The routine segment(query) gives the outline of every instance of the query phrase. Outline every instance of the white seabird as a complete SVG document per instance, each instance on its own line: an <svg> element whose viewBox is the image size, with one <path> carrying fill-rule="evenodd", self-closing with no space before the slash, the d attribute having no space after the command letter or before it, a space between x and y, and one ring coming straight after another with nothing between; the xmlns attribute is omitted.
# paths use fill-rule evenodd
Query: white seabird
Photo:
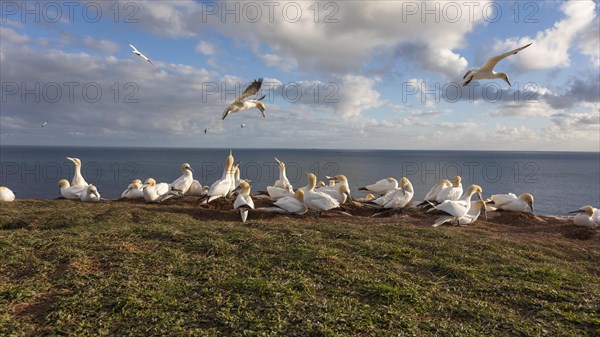
<svg viewBox="0 0 600 337"><path fill-rule="evenodd" d="M193 180L191 185L186 194L190 195L199 196L205 195L208 191L209 187L208 186L204 186L197 180Z"/></svg>
<svg viewBox="0 0 600 337"><path fill-rule="evenodd" d="M534 200L533 196L529 193L524 193L518 196L512 193L508 194L496 194L491 196L488 203L492 204L494 208L502 210L518 212L524 212L529 208L533 214L534 210Z"/></svg>
<svg viewBox="0 0 600 337"><path fill-rule="evenodd" d="M209 189L207 196L208 197L207 202L210 202L221 197L225 197L229 194L233 181L232 171L234 163L234 158L230 149L230 153L226 159L222 177L218 180L213 183Z"/></svg>
<svg viewBox="0 0 600 337"><path fill-rule="evenodd" d="M143 186L143 195L146 202L160 202L165 199L170 191L170 187L169 184L163 182L157 184L156 180L152 178L148 178Z"/></svg>
<svg viewBox="0 0 600 337"><path fill-rule="evenodd" d="M382 179L378 181L373 184L358 188L359 191L367 191L376 194L383 195L390 191L398 189L398 181L391 177L386 178L388 179Z"/></svg>
<svg viewBox="0 0 600 337"><path fill-rule="evenodd" d="M477 201L472 201L469 210L465 215L458 218L448 215L439 217L432 226L437 227L447 222L451 222L452 220L456 220L458 225L462 226L470 224L476 221L482 212L487 220L486 205L484 201L480 200L475 200Z"/></svg>
<svg viewBox="0 0 600 337"><path fill-rule="evenodd" d="M347 177L344 175L338 175L334 177L326 177L330 181L336 181L337 183L332 186L324 186L319 188L319 192L325 193L331 196L335 199L341 204L345 203L348 200L352 200L350 189Z"/></svg>
<svg viewBox="0 0 600 337"><path fill-rule="evenodd" d="M446 213L448 215L452 216L452 219L457 220L467 214L471 206L471 202L470 200L473 194L477 194L480 200L483 200L482 195L482 188L478 185L471 185L461 198L458 200L446 200L440 204L435 206L427 211L430 212L436 210Z"/></svg>
<svg viewBox="0 0 600 337"><path fill-rule="evenodd" d="M80 199L83 202L97 202L101 200L101 198L100 194L97 189L93 184L91 184L87 186Z"/></svg>
<svg viewBox="0 0 600 337"><path fill-rule="evenodd" d="M266 96L266 94L257 99L247 100L245 99L249 97L258 93L262 85L263 79L261 78L254 81L249 85L245 89L241 95L231 102L229 106L225 110L222 115L220 123L231 113L236 113L244 111L251 108L258 108L261 112L264 118L266 117L265 113L266 107L262 101Z"/></svg>
<svg viewBox="0 0 600 337"><path fill-rule="evenodd" d="M595 228L600 227L600 212L597 208L587 205L577 209L579 210L568 212L571 213L577 213L573 219L574 224L578 226L589 228Z"/></svg>
<svg viewBox="0 0 600 337"><path fill-rule="evenodd" d="M41 128L42 126L42 128L48 125L48 121L46 121L42 124Z"/></svg>
<svg viewBox="0 0 600 337"><path fill-rule="evenodd" d="M370 203L378 205L383 209L401 209L405 207L409 204L412 199L414 195L414 189L412 184L408 178L402 177L400 182L400 186L397 190L390 191L384 195L374 200L370 201Z"/></svg>
<svg viewBox="0 0 600 337"><path fill-rule="evenodd" d="M187 193L191 186L194 180L193 177L193 171L189 163L182 163L180 168L182 175L170 184L171 191L176 193L180 195Z"/></svg>
<svg viewBox="0 0 600 337"><path fill-rule="evenodd" d="M428 201L429 202L435 203L439 203L443 201L444 200L438 200L437 198L440 193L444 188L452 186L450 181L446 179L442 179L433 185L426 195L423 202L418 205L418 206L429 205Z"/></svg>
<svg viewBox="0 0 600 337"><path fill-rule="evenodd" d="M249 210L255 208L254 203L250 195L251 188L247 181L242 181L238 189L241 190L233 204L234 209L239 210L242 221L244 223L246 222Z"/></svg>
<svg viewBox="0 0 600 337"><path fill-rule="evenodd" d="M307 188L304 192L304 201L309 209L318 212L332 209L337 208L340 206L339 202L335 199L327 194L320 192L314 190L316 186L316 176L310 172L308 175L308 183Z"/></svg>
<svg viewBox="0 0 600 337"><path fill-rule="evenodd" d="M308 211L308 207L304 202L304 190L299 189L291 196L287 196L280 198L273 203L273 207L263 208L259 209L265 211L286 214L300 215L304 214Z"/></svg>
<svg viewBox="0 0 600 337"><path fill-rule="evenodd" d="M83 185L85 186L79 185L71 186L68 180L62 179L57 182L60 188L60 193L63 198L71 200L80 200L88 185Z"/></svg>
<svg viewBox="0 0 600 337"><path fill-rule="evenodd" d="M15 194L8 188L4 186L0 186L0 202L11 202L15 200Z"/></svg>
<svg viewBox="0 0 600 337"><path fill-rule="evenodd" d="M481 67L469 69L463 77L463 86L468 85L472 80L493 79L502 79L507 82L511 86L507 73L497 73L493 71L494 68L498 62L507 57L515 54L531 45L533 43L529 43L529 44L511 51L492 57L485 62Z"/></svg>
<svg viewBox="0 0 600 337"><path fill-rule="evenodd" d="M121 198L132 199L144 198L143 191L142 184L141 180L137 179L135 179L128 185L127 189L122 192L121 197Z"/></svg>
<svg viewBox="0 0 600 337"><path fill-rule="evenodd" d="M70 185L73 186L87 186L88 184L83 177L81 173L82 163L80 159L78 158L66 157L66 159L72 162L73 162L75 170L73 178Z"/></svg>
<svg viewBox="0 0 600 337"><path fill-rule="evenodd" d="M133 49L132 52L136 55L149 62L150 64L155 65L150 61L151 60L139 51L131 44L128 45Z"/></svg>

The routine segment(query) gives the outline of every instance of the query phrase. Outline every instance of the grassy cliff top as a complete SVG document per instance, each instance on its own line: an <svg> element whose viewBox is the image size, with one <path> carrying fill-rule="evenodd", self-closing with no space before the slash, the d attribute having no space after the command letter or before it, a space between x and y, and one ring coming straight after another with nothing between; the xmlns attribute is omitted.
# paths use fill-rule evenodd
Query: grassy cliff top
<svg viewBox="0 0 600 337"><path fill-rule="evenodd" d="M386 218L310 214L299 217L252 213L244 226L226 199L209 206L197 206L197 200L187 198L154 205L126 200L91 204L61 200L22 200L0 205L0 335L103 335L342 336L442 335L489 336L539 335L566 336L599 335L600 324L600 231L576 228L571 221L504 212L491 215L489 221L479 221L468 227L446 226L431 228L435 216L412 211Z"/></svg>

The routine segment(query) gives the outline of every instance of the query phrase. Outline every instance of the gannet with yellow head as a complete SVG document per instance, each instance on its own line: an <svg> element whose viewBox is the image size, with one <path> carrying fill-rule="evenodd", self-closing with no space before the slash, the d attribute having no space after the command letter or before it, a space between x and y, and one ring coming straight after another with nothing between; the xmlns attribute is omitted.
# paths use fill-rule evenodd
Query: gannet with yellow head
<svg viewBox="0 0 600 337"><path fill-rule="evenodd" d="M71 200L80 200L82 195L83 195L87 187L87 185L83 186L79 185L75 186L71 186L68 180L64 179L58 180L58 184L60 188L60 193L63 198Z"/></svg>
<svg viewBox="0 0 600 337"><path fill-rule="evenodd" d="M243 223L245 223L248 215L248 211L255 208L254 203L250 195L251 188L248 182L242 181L237 189L240 191L233 205L234 209L240 210L240 215Z"/></svg>
<svg viewBox="0 0 600 337"><path fill-rule="evenodd" d="M478 185L471 185L461 198L457 200L446 200L440 204L435 206L427 212L435 210L443 212L453 217L453 219L458 221L457 219L464 216L468 213L471 206L471 198L475 193L481 201L483 200L482 195L483 192L481 187Z"/></svg>
<svg viewBox="0 0 600 337"><path fill-rule="evenodd" d="M161 202L168 194L170 190L169 184L163 182L157 184L156 180L152 178L148 178L145 183L142 187L143 191L143 195L146 202Z"/></svg>
<svg viewBox="0 0 600 337"><path fill-rule="evenodd" d="M88 184L83 177L81 173L82 165L82 161L78 158L66 157L66 159L72 162L73 162L75 170L73 178L70 184L72 186L87 186Z"/></svg>
<svg viewBox="0 0 600 337"><path fill-rule="evenodd" d="M571 213L577 213L573 219L574 224L578 226L589 228L595 228L600 227L600 211L597 209L589 205L587 205L577 209L579 210L568 212Z"/></svg>
<svg viewBox="0 0 600 337"><path fill-rule="evenodd" d="M126 190L124 190L121 196L121 198L133 199L142 198L144 197L142 187L143 185L140 179L134 179L128 186Z"/></svg>
<svg viewBox="0 0 600 337"><path fill-rule="evenodd" d="M523 193L517 197L514 193L507 194L496 194L491 196L489 203L493 205L497 209L505 210L506 211L523 212L529 209L533 214L534 210L534 198L532 194L528 193Z"/></svg>

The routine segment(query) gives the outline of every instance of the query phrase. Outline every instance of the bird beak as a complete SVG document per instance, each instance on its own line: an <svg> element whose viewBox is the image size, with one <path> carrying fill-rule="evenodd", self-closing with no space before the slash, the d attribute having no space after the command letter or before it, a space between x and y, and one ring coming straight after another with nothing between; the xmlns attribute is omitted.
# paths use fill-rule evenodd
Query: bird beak
<svg viewBox="0 0 600 337"><path fill-rule="evenodd" d="M528 203L528 204L530 208L532 213L536 213L534 211L534 207L533 203Z"/></svg>
<svg viewBox="0 0 600 337"><path fill-rule="evenodd" d="M509 80L507 79L504 80L508 83L509 86L512 86Z"/></svg>
<svg viewBox="0 0 600 337"><path fill-rule="evenodd" d="M277 163L279 165L281 165L280 159L279 161L275 156L274 159Z"/></svg>
<svg viewBox="0 0 600 337"><path fill-rule="evenodd" d="M481 201L484 201L482 197L482 194L480 193L478 193L478 196Z"/></svg>
<svg viewBox="0 0 600 337"><path fill-rule="evenodd" d="M576 210L572 211L567 212L569 213L581 213L584 211L579 210Z"/></svg>
<svg viewBox="0 0 600 337"><path fill-rule="evenodd" d="M76 162L74 160L74 158L70 157L66 157L66 159L72 162Z"/></svg>
<svg viewBox="0 0 600 337"><path fill-rule="evenodd" d="M487 222L488 218L486 207L484 206L483 208L483 212L484 218Z"/></svg>
<svg viewBox="0 0 600 337"><path fill-rule="evenodd" d="M97 191L93 191L92 194L98 198L99 198L99 195Z"/></svg>
<svg viewBox="0 0 600 337"><path fill-rule="evenodd" d="M347 196L349 200L349 201L353 201L353 200L349 192L345 192L345 193Z"/></svg>

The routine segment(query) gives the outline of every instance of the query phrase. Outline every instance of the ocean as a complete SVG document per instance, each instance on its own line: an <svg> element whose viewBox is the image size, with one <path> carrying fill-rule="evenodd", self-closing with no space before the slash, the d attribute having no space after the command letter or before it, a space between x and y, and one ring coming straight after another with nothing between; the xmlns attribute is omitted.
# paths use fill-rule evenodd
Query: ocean
<svg viewBox="0 0 600 337"><path fill-rule="evenodd" d="M405 175L412 183L416 192L413 200L420 201L434 183L443 178L450 179L457 175L461 175L464 188L473 183L482 186L485 197L494 194L511 192L518 195L524 192L532 193L535 198L536 213L543 215L563 215L584 205L600 206L600 153L560 152L435 151L377 150L268 149L232 149L235 161L240 163L242 178L250 179L253 192L264 190L278 178L278 167L272 157L276 157L286 163L288 177L294 188L306 185L307 181L305 171L315 173L320 180L325 180L325 175L345 174L348 178L354 198L364 195L357 188L387 177L399 179ZM187 161L194 170L194 177L204 185L210 184L221 177L224 161L230 149L153 148L63 147L20 146L0 146L0 184L11 188L19 198L53 199L59 196L58 180L64 178L70 181L73 175L73 164L64 158L68 156L80 158L83 163L82 172L87 182L95 184L104 198L118 198L131 180L152 177L159 182L171 182L181 175L179 165Z"/></svg>

